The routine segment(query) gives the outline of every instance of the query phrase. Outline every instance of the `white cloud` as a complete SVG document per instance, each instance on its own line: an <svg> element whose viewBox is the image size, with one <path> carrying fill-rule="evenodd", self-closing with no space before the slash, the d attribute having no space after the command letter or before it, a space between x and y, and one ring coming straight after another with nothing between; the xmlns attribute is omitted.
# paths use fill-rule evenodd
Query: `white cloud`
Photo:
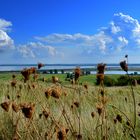
<svg viewBox="0 0 140 140"><path fill-rule="evenodd" d="M12 23L9 21L3 20L5 19L0 19L0 30L7 31L11 29L8 27L12 26Z"/></svg>
<svg viewBox="0 0 140 140"><path fill-rule="evenodd" d="M128 43L128 40L124 37L120 36L119 35L118 40L125 45L129 44Z"/></svg>
<svg viewBox="0 0 140 140"><path fill-rule="evenodd" d="M9 47L13 48L14 44L14 41L10 38L6 32L9 31L10 28L8 27L12 26L12 23L3 19L0 19L0 48L4 49L2 48L6 47L4 48Z"/></svg>
<svg viewBox="0 0 140 140"><path fill-rule="evenodd" d="M13 43L14 43L12 39L7 35L7 33L1 30L0 31L0 48L3 47L13 47Z"/></svg>
<svg viewBox="0 0 140 140"><path fill-rule="evenodd" d="M37 58L35 57L42 58L40 57L45 58L46 58L50 56L54 56L57 55L58 52L57 52L55 48L51 46L45 45L39 42L32 42L22 45L20 45L16 47L18 52L24 57L33 58Z"/></svg>
<svg viewBox="0 0 140 140"><path fill-rule="evenodd" d="M73 60L74 62L80 60L85 57L90 58L94 58L99 60L101 56L104 57L111 58L110 55L116 55L125 53L130 51L135 54L135 50L140 48L140 24L138 20L122 13L116 13L118 14L114 14L113 20L109 23L107 27L102 28L95 34L90 35L86 34L79 33L71 34L66 33L66 34L53 33L48 35L44 37L40 37L40 36L35 37L38 41L37 43L35 39L35 41L23 44L24 45L16 45L15 50L19 55L18 57L30 58L34 58L31 60L38 58L51 58L50 61L54 60L55 63L58 60L60 60L60 56L63 56L63 60L68 61ZM3 20L0 19L0 48L5 48L5 46L12 46L12 44L14 44L12 39L8 36L7 32L12 24L11 22ZM75 60L73 59L76 58ZM87 61L89 60L88 58Z"/></svg>
<svg viewBox="0 0 140 140"><path fill-rule="evenodd" d="M114 35L115 34L121 31L120 27L119 26L115 26L114 22L113 21L110 23L111 27L111 31Z"/></svg>

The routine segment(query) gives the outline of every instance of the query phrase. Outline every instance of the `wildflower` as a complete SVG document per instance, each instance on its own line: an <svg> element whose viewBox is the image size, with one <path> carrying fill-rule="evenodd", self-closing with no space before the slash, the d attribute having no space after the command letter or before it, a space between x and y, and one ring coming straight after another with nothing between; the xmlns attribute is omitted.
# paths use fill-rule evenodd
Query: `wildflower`
<svg viewBox="0 0 140 140"><path fill-rule="evenodd" d="M19 110L19 106L14 102L13 101L12 106L13 111L15 111L17 113Z"/></svg>
<svg viewBox="0 0 140 140"><path fill-rule="evenodd" d="M36 68L34 67L32 67L28 69L24 69L21 71L21 75L22 74L24 78L24 82L28 81L30 77L31 74L35 74L36 72Z"/></svg>
<svg viewBox="0 0 140 140"><path fill-rule="evenodd" d="M91 112L91 117L94 118L95 116L95 112Z"/></svg>
<svg viewBox="0 0 140 140"><path fill-rule="evenodd" d="M122 123L122 117L118 114L116 117L117 120L121 123Z"/></svg>
<svg viewBox="0 0 140 140"><path fill-rule="evenodd" d="M89 85L85 84L83 85L86 90L88 90L88 86Z"/></svg>
<svg viewBox="0 0 140 140"><path fill-rule="evenodd" d="M10 95L6 95L7 99L10 99Z"/></svg>
<svg viewBox="0 0 140 140"><path fill-rule="evenodd" d="M9 111L10 106L10 102L8 101L4 101L6 102L1 103L1 107L7 112Z"/></svg>
<svg viewBox="0 0 140 140"><path fill-rule="evenodd" d="M38 63L38 69L39 69L45 65L41 63Z"/></svg>
<svg viewBox="0 0 140 140"><path fill-rule="evenodd" d="M26 118L32 118L34 111L35 104L30 104L32 103L28 104L24 103L26 104L21 104L22 113L23 113Z"/></svg>
<svg viewBox="0 0 140 140"><path fill-rule="evenodd" d="M21 75L22 74L24 78L24 82L27 82L25 81L29 80L30 76L30 71L27 69L25 69L21 71Z"/></svg>
<svg viewBox="0 0 140 140"><path fill-rule="evenodd" d="M96 107L97 111L99 115L100 116L102 112L103 106L102 104L98 104Z"/></svg>
<svg viewBox="0 0 140 140"><path fill-rule="evenodd" d="M51 113L44 110L43 113L43 114L47 120L48 116L49 117L50 114Z"/></svg>
<svg viewBox="0 0 140 140"><path fill-rule="evenodd" d="M130 126L130 122L128 120L126 123L127 126Z"/></svg>
<svg viewBox="0 0 140 140"><path fill-rule="evenodd" d="M17 80L16 82L16 80L12 80L11 85L12 87L16 87Z"/></svg>
<svg viewBox="0 0 140 140"><path fill-rule="evenodd" d="M79 78L81 74L81 71L79 67L77 67L74 71L74 76L76 82Z"/></svg>
<svg viewBox="0 0 140 140"><path fill-rule="evenodd" d="M51 96L58 99L61 95L61 89L58 87L54 87L56 88L52 88L52 91Z"/></svg>
<svg viewBox="0 0 140 140"><path fill-rule="evenodd" d="M97 65L98 74L103 74L105 69L106 64L101 63Z"/></svg>
<svg viewBox="0 0 140 140"><path fill-rule="evenodd" d="M74 105L78 108L79 107L80 103L76 101L75 100Z"/></svg>
<svg viewBox="0 0 140 140"><path fill-rule="evenodd" d="M50 97L52 93L52 89L50 88L48 88L45 92L46 98L49 98Z"/></svg>
<svg viewBox="0 0 140 140"><path fill-rule="evenodd" d="M63 127L57 132L57 139L60 140L66 140L66 136L69 130L70 129L67 129Z"/></svg>
<svg viewBox="0 0 140 140"><path fill-rule="evenodd" d="M122 61L121 60L120 65L123 70L127 72L128 70L128 64L127 66L126 61Z"/></svg>

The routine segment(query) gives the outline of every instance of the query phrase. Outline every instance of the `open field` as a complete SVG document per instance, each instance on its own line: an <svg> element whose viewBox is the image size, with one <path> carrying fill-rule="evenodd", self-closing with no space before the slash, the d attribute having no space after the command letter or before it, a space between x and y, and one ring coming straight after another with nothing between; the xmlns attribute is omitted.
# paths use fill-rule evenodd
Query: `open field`
<svg viewBox="0 0 140 140"><path fill-rule="evenodd" d="M77 139L90 140L125 140L140 139L140 128L139 130L140 122L140 86L133 87L135 95L136 103L136 126L135 124L134 105L132 95L132 90L130 86L118 87L111 87L95 86L94 84L96 79L95 75L81 76L77 84L72 84L68 81L65 80L66 75L54 75L59 77L59 82L53 83L51 79L53 75L39 75L38 80L34 80L32 79L24 83L21 75L17 73L16 78L12 79L12 74L0 74L0 103L6 103L1 105L0 112L0 139L3 140L17 139L26 140L44 140L42 139L50 140L56 140L54 139L63 140L73 140ZM120 75L109 75L115 79Z"/></svg>

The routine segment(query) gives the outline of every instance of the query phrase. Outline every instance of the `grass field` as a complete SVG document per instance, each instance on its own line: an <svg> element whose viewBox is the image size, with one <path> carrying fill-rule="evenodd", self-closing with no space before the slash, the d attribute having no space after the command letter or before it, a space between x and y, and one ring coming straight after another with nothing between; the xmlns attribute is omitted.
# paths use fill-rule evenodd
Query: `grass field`
<svg viewBox="0 0 140 140"><path fill-rule="evenodd" d="M96 79L95 75L81 76L79 80L79 84L72 84L68 81L64 81L66 76L65 74L54 75L60 78L58 83L52 83L52 75L39 75L38 80L34 81L32 79L24 83L20 74L16 74L16 80L15 84L11 84L12 80L12 74L0 74L0 101L1 105L0 112L0 139L3 140L19 139L23 140L27 139L28 140L56 140L54 139L63 140L73 140L77 139L90 140L125 140L140 139L140 128L139 130L140 122L140 86L133 87L135 95L136 103L136 127L135 124L134 105L132 95L132 91L131 87L127 86L121 87L111 87L95 86L94 84ZM109 75L113 78L116 78L120 75ZM44 77L44 80L40 80Z"/></svg>

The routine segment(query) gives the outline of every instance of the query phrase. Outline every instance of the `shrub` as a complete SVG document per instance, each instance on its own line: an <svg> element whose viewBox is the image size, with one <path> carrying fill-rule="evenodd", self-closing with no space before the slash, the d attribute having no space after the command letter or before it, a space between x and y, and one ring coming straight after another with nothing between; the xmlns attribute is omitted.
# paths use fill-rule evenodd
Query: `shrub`
<svg viewBox="0 0 140 140"><path fill-rule="evenodd" d="M56 68L54 71L54 74L58 74L58 70Z"/></svg>
<svg viewBox="0 0 140 140"><path fill-rule="evenodd" d="M126 86L130 84L130 80L128 76L126 75L121 75L117 80L117 85L120 86Z"/></svg>
<svg viewBox="0 0 140 140"><path fill-rule="evenodd" d="M108 76L105 76L104 79L104 85L107 86L115 86L117 82L116 81L116 80Z"/></svg>
<svg viewBox="0 0 140 140"><path fill-rule="evenodd" d="M111 78L108 76L104 76L104 85L107 86L115 86L117 82L116 81L115 79ZM96 85L99 85L99 82L96 78Z"/></svg>

